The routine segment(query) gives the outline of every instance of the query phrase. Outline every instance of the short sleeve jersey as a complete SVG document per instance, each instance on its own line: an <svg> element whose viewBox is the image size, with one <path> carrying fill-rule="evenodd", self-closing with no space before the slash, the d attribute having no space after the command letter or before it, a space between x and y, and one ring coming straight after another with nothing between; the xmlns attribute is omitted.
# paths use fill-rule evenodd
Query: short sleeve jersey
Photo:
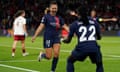
<svg viewBox="0 0 120 72"><path fill-rule="evenodd" d="M46 38L52 38L56 36L59 36L60 32L61 29L64 24L64 20L59 16L52 16L49 14L47 14L43 16L41 22L41 23L45 25L45 29L44 36Z"/></svg>
<svg viewBox="0 0 120 72"><path fill-rule="evenodd" d="M72 23L70 27L70 31L69 35L71 38L74 34L75 33L76 34L78 38L78 42L77 46L80 48L86 48L92 46L96 46L97 44L96 40L97 34L100 34L100 28L98 23L97 25L97 22L91 19L89 19L89 25L85 26L84 26L82 21L76 21Z"/></svg>
<svg viewBox="0 0 120 72"><path fill-rule="evenodd" d="M26 19L24 17L20 16L16 18L13 23L14 27L14 35L24 35L25 34L23 26L24 25L26 24Z"/></svg>

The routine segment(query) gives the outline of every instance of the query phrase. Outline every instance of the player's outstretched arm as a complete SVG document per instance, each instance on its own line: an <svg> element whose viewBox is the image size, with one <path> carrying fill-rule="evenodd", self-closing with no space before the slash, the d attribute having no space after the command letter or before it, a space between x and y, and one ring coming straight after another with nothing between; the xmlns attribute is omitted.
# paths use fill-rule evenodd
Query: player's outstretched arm
<svg viewBox="0 0 120 72"><path fill-rule="evenodd" d="M100 18L99 21L102 22L112 21L116 22L118 19L114 17L112 18Z"/></svg>
<svg viewBox="0 0 120 72"><path fill-rule="evenodd" d="M45 27L44 24L41 23L37 29L33 37L32 38L32 42L34 42L34 41L38 35L43 29Z"/></svg>

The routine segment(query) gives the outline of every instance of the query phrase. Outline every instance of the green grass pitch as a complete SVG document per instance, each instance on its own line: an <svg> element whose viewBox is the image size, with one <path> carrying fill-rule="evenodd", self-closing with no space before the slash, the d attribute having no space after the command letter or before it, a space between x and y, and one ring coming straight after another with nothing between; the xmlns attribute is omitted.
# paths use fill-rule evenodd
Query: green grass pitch
<svg viewBox="0 0 120 72"><path fill-rule="evenodd" d="M29 52L29 55L25 57L22 56L22 54L20 42L18 43L16 53L14 58L11 57L11 49L13 41L13 38L9 37L11 38L4 37L0 37L0 72L27 72L25 69L32 70L32 71L45 72L50 72L51 65L51 61L53 60L49 60L49 61L44 59L40 62L37 61L37 56L38 58L39 51L44 51L43 46L43 39L42 37L38 37L34 43L31 43L31 37L27 37L26 40L26 44L27 52ZM99 43L101 46L101 50L103 55L103 59L104 67L105 72L120 72L120 37L103 37L101 41L99 41ZM76 44L76 37L75 37L71 40L73 41L69 44L66 44L62 43L61 45L61 49L59 61L56 71L57 72L66 72L66 62L67 58L70 54L70 51L72 51ZM76 62L75 65L75 72L95 72L95 65L90 62L89 58L88 58L83 62ZM19 68L25 68L23 69L18 69ZM3 65L8 65L6 66L1 66ZM10 68L12 67L16 67L14 68ZM31 72L29 70L28 72ZM8 66L9 66L11 67L7 67Z"/></svg>

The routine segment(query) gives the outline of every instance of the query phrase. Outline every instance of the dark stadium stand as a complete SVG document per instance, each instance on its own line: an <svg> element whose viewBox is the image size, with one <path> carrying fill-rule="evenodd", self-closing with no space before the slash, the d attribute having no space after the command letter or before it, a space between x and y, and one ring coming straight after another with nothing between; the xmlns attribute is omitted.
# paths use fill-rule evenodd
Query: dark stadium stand
<svg viewBox="0 0 120 72"><path fill-rule="evenodd" d="M49 6L48 5L51 0L43 0L45 1L41 0L0 0L0 30L4 30L11 29L12 27L12 22L11 22L16 11L22 9L24 9L26 11L27 25L27 29L31 31L34 31L38 26L40 22L42 16L43 16L45 8ZM119 20L120 15L120 1L118 0L55 0L58 2L59 8L59 14L64 18L66 23L69 24L71 23L72 16L69 17L64 13L68 10L74 10L82 4L83 5L85 5L88 11L88 12L93 8L97 9L97 13L98 17L108 18L111 17L117 17ZM108 31L119 30L120 26L120 21L118 20L117 22L105 22L107 23L103 22L99 24L101 24L101 26L102 31Z"/></svg>

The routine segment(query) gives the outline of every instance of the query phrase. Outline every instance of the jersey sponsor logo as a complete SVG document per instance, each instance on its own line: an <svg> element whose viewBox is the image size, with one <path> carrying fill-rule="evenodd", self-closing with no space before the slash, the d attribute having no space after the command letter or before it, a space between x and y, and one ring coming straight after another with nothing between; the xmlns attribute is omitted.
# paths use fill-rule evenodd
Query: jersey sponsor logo
<svg viewBox="0 0 120 72"><path fill-rule="evenodd" d="M80 25L84 23L83 22L79 22L76 24Z"/></svg>
<svg viewBox="0 0 120 72"><path fill-rule="evenodd" d="M54 27L56 27L56 23L54 22L50 22L50 25Z"/></svg>

